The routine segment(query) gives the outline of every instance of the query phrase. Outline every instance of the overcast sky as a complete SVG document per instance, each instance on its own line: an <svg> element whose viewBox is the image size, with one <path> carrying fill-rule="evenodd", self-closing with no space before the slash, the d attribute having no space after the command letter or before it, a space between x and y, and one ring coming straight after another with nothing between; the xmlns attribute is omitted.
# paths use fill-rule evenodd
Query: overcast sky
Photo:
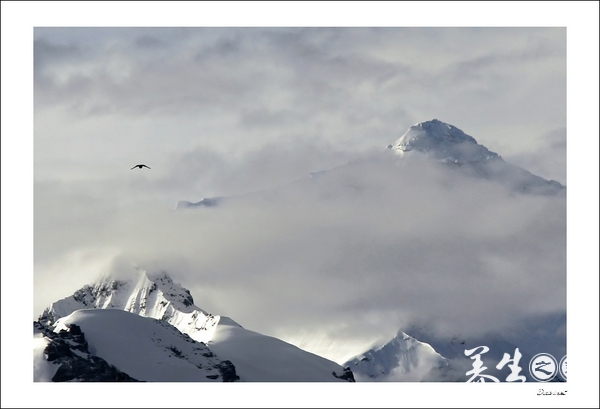
<svg viewBox="0 0 600 409"><path fill-rule="evenodd" d="M358 195L329 179L315 190L290 183L311 174L379 153L415 123L435 118L458 127L504 159L545 178L567 184L567 24L538 23L529 28L494 28L420 27L422 7L409 19L400 17L400 27L350 27L358 24L249 24L264 27L63 28L34 23L33 50L34 97L33 178L34 186L33 319L51 302L67 296L108 269L134 264L150 270L164 269L192 293L198 306L212 313L229 316L248 329L276 336L339 360L378 338L390 336L413 319L436 320L463 331L508 324L513 313L553 312L565 308L566 240L566 201L558 199L515 196L473 180L448 182L447 175L424 164L404 171L402 179L389 170L369 167L353 175L367 190ZM237 196L282 187L284 192L274 200L262 196L223 207L174 211L177 201L219 196ZM547 297L533 296L541 281ZM140 162L153 169L129 169ZM592 137L597 147L597 114Z"/></svg>
<svg viewBox="0 0 600 409"><path fill-rule="evenodd" d="M407 319L453 320L481 327L498 308L513 316L506 304L523 306L532 287L516 281L500 292L494 281L541 274L551 277L554 304L565 309L566 207L537 200L494 197L479 184L455 186L452 194L442 191L431 171L362 169L359 177L366 186L384 181L380 190L325 203L318 194L309 200L302 187L293 192L304 199L299 206L259 200L224 209L204 209L183 215L172 211L178 200L199 200L204 197L238 195L285 185L312 172L336 167L354 159L379 153L416 122L437 118L461 128L490 149L566 184L566 28L36 28L34 32L35 300L37 314L58 296L72 293L115 255L148 269L164 268L193 290L199 307L237 319L245 327L292 340L299 336L314 342L322 334L340 343L335 358L343 360L342 349L355 348L349 336L372 342L373 335L391 337ZM525 286L523 300L508 302L509 288ZM465 305L458 302L473 293L483 295ZM484 272L499 275L493 280L475 280ZM336 181L326 187L333 197L340 188ZM136 163L145 163L153 169L129 170ZM528 226L551 221L536 233ZM495 312L493 326L508 319ZM53 285L61 275L70 288ZM468 312L476 306L485 316Z"/></svg>
<svg viewBox="0 0 600 409"><path fill-rule="evenodd" d="M190 189L190 178L198 179L189 166L209 179L224 172L219 166L240 168L251 162L261 162L265 176L253 175L242 182L220 180L209 188L222 190L221 182L236 190L257 178L256 185L274 183L342 162L349 156L385 147L416 122L437 118L465 130L490 149L539 169L545 176L566 183L566 28L87 28L36 28L34 34L35 88L35 173L47 178L95 177L99 165L116 170L136 160L151 162L163 176L172 173L174 186ZM206 191L209 187L204 182L193 187Z"/></svg>

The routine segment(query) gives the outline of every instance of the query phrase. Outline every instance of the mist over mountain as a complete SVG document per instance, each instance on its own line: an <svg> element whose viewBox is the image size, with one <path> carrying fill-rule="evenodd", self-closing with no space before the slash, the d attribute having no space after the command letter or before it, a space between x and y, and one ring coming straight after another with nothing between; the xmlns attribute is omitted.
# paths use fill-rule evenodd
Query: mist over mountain
<svg viewBox="0 0 600 409"><path fill-rule="evenodd" d="M181 200L169 214L153 209L131 213L127 223L136 234L118 231L119 258L148 266L138 278L121 280L114 273L129 267L108 263L109 276L76 291L73 295L50 305L40 316L40 322L49 326L81 308L119 309L168 323L197 342L203 342L220 359L231 361L241 381L297 381L350 379L344 367L349 367L360 381L463 381L470 360L453 340L490 343L489 358L498 359L520 345L524 359L535 354L539 345L550 345L557 355L566 351L566 187L555 181L546 180L504 160L458 128L434 119L411 126L405 134L380 152L364 156L334 168L317 171L278 187L240 194L205 197L198 202ZM170 276L188 284L190 291L174 284ZM202 309L195 304L191 293L200 294ZM246 323L253 331L245 329L235 321ZM214 316L207 310L227 313Z"/></svg>
<svg viewBox="0 0 600 409"><path fill-rule="evenodd" d="M452 125L434 119L413 125L395 142L386 147L386 151L390 151L395 154L391 161L386 152L378 155L356 160L350 163L331 170L323 170L309 174L311 179L320 178L331 173L340 172L351 178L353 171L352 166L364 166L368 164L415 160L416 156L423 155L458 172L464 176L480 178L497 183L515 192L540 195L566 195L566 187L554 180L547 180L535 175L520 167L506 162L500 155L479 144L473 137ZM211 197L195 202L183 200L177 203L177 208L203 207L214 207L228 198L222 197ZM238 197L246 199L261 193L261 191L253 194L248 194ZM274 192L262 192L266 196L274 195ZM400 172L397 177L402 177Z"/></svg>
<svg viewBox="0 0 600 409"><path fill-rule="evenodd" d="M267 235L271 229L280 232L280 241L267 244L272 250L259 250L273 264L269 266L257 259L256 267L263 271L289 270L290 266L299 266L300 281L325 279L380 312L377 318L363 317L362 323L378 327L391 338L400 328L409 328L413 323L436 322L437 330L450 334L454 331L476 337L484 334L493 325L499 330L531 316L564 313L566 302L565 186L556 181L544 179L504 160L501 155L488 149L457 127L435 119L413 125L399 138L379 153L354 160L341 166L316 172L279 188L230 197L208 198L198 202L179 202L178 209L199 210L190 214L218 216L218 210L236 212L255 218ZM342 338L342 334L331 334L321 342L311 340L299 331L281 327L279 334L308 348L340 344L329 340ZM355 354L347 352L336 360L341 363ZM321 297L337 299L337 294L322 292ZM366 310L354 309L355 317L366 314ZM356 325L362 325L358 319L350 319ZM343 329L356 337L356 331ZM543 291L536 291L537 282Z"/></svg>
<svg viewBox="0 0 600 409"><path fill-rule="evenodd" d="M401 156L403 156L412 151L426 154L446 164L457 167L466 174L484 178L492 181L499 182L518 192L535 194L562 195L566 194L566 188L558 182L553 180L546 180L519 167L505 162L499 154L492 152L482 145L478 144L474 138L452 125L434 119L411 126L407 132L392 145L387 147Z"/></svg>
<svg viewBox="0 0 600 409"><path fill-rule="evenodd" d="M352 370L357 381L375 381L379 382L402 381L447 382L464 382L468 379L467 372L473 370L473 358L465 352L474 350L481 352L483 347L487 348L481 359L486 368L485 375L491 375L503 383L513 371L507 366L496 368L506 355L513 359L517 359L520 370L518 376L523 377L523 381L532 382L536 381L530 374L528 365L534 356L541 353L549 353L558 360L567 355L566 342L566 315L561 313L520 319L512 328L505 328L500 332L491 330L485 334L474 337L455 333L451 335L441 335L425 323L414 324L405 329L410 335L402 331L382 345L377 345L343 364ZM565 382L558 371L551 380L555 382Z"/></svg>

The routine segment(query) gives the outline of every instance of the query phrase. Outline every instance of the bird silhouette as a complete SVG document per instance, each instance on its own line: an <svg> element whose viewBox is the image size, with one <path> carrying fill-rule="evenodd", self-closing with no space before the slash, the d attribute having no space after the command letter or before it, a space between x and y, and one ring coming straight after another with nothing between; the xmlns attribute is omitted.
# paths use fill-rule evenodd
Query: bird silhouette
<svg viewBox="0 0 600 409"><path fill-rule="evenodd" d="M151 169L151 168L143 164L138 164L131 168L131 170L135 169L136 167L142 169L144 167L149 168L147 169Z"/></svg>

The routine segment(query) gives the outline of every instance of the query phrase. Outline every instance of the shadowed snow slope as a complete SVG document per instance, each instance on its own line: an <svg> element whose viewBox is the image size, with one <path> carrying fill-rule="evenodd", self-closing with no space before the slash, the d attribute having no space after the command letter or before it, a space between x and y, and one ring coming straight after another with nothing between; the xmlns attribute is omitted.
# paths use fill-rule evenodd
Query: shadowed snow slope
<svg viewBox="0 0 600 409"><path fill-rule="evenodd" d="M222 375L234 371L230 362L218 360L205 344L193 340L166 322L143 317L120 310L110 309L77 310L69 315L60 319L50 328L53 333L63 335L62 339L67 343L58 346L59 338L50 333L39 332L34 337L37 346L34 346L34 360L36 367L34 374L34 381L57 381L57 375L61 372L76 375L62 380L83 380L106 381L107 379L87 379L89 366L89 362L99 358L126 375L120 375L120 379L127 376L139 381L180 382L191 382L234 380ZM77 367L82 365L74 358L79 358L87 368L83 370ZM57 343L56 348L48 350L47 344ZM63 336L71 333L71 338Z"/></svg>

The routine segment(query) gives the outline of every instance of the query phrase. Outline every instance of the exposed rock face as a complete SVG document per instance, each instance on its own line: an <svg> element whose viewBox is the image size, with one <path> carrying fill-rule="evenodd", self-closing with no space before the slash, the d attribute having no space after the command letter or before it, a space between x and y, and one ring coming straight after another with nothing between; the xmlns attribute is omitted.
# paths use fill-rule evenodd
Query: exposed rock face
<svg viewBox="0 0 600 409"><path fill-rule="evenodd" d="M62 330L56 333L45 327L38 322L34 322L34 328L48 338L49 342L44 351L47 361L60 366L51 380L54 382L66 382L70 381L89 382L133 382L137 380L109 364L103 359L89 353L87 341L79 326L75 325L70 325L67 330Z"/></svg>
<svg viewBox="0 0 600 409"><path fill-rule="evenodd" d="M219 197L215 197L213 198L205 198L197 202L185 201L179 201L176 206L176 209L190 208L201 207L214 207L219 205L223 198Z"/></svg>
<svg viewBox="0 0 600 409"><path fill-rule="evenodd" d="M217 367L220 371L223 382L231 382L240 380L240 379L236 372L235 367L231 361L225 360L220 363Z"/></svg>

